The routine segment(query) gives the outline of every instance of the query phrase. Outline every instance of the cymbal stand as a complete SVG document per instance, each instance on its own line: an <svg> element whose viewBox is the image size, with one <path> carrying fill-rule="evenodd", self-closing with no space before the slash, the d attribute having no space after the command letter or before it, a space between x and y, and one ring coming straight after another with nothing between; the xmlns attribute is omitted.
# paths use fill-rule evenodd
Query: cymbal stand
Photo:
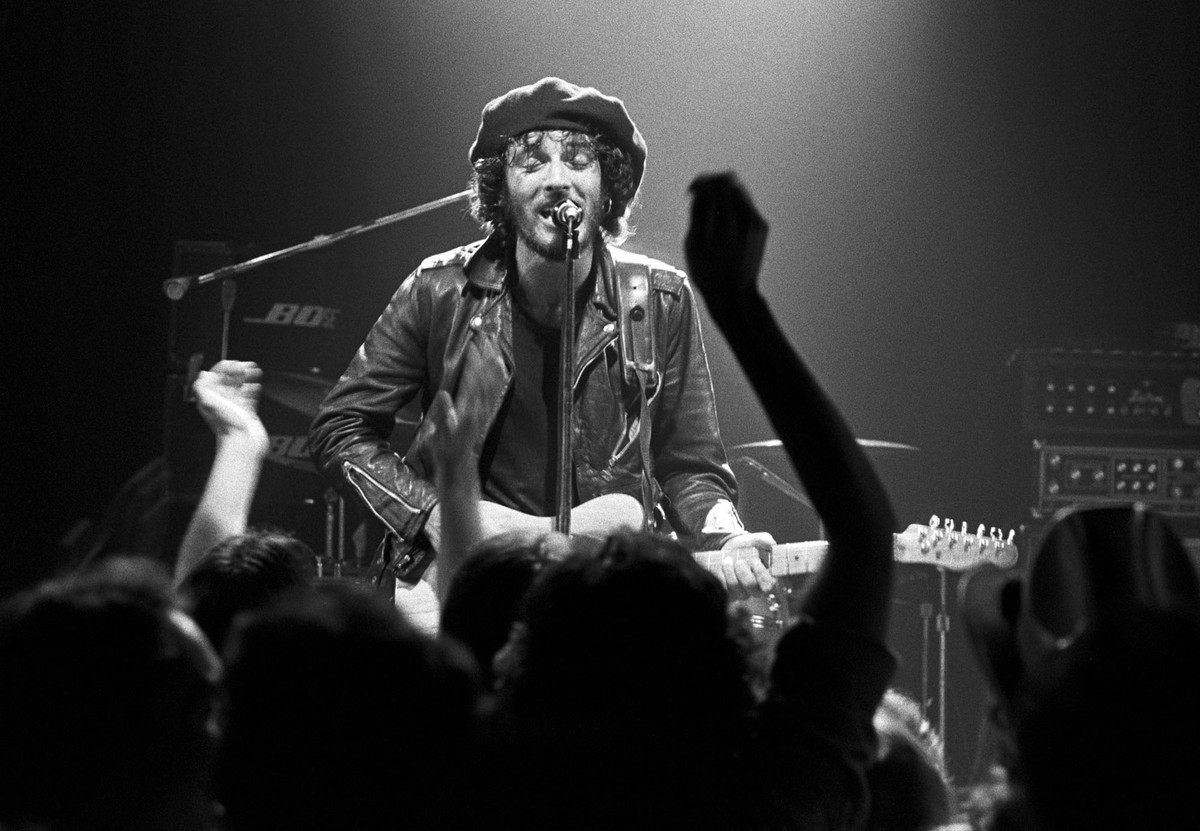
<svg viewBox="0 0 1200 831"><path fill-rule="evenodd" d="M923 600L920 604L921 628L921 679L920 716L922 720L928 720L928 711L930 702L929 681L930 633L930 627L933 616L933 604Z"/></svg>
<svg viewBox="0 0 1200 831"><path fill-rule="evenodd" d="M331 486L325 490L325 544L323 554L317 558L317 578L326 577L341 578L344 561L345 549L345 501ZM332 574L325 574L325 564L332 564Z"/></svg>
<svg viewBox="0 0 1200 831"><path fill-rule="evenodd" d="M936 626L938 633L939 668L938 685L938 716L939 720L938 733L941 740L940 744L941 764L945 765L946 727L947 671L947 640L950 623L947 601L947 570L943 567L939 567L940 608L936 620Z"/></svg>

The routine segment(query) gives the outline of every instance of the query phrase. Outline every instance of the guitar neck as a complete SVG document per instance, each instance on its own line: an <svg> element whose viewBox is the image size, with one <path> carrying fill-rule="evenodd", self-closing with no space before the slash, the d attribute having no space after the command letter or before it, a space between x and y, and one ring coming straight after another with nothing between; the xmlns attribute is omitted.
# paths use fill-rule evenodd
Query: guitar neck
<svg viewBox="0 0 1200 831"><path fill-rule="evenodd" d="M940 528L912 525L902 533L893 535L893 559L898 563L929 565L953 571L965 571L987 564L1008 569L1016 563L1018 553L1014 545L998 536L957 532L950 527ZM698 553L694 555L700 564L711 571L718 571L722 560L731 556L743 559L759 557L773 576L811 574L819 569L829 549L828 541L807 541L774 545L766 555L755 548L742 548Z"/></svg>
<svg viewBox="0 0 1200 831"><path fill-rule="evenodd" d="M773 545L769 554L765 555L756 548L738 548L694 553L694 557L700 565L711 571L719 571L721 561L726 558L748 559L754 557L761 558L773 576L787 576L813 573L818 570L829 549L829 543L825 541L807 541Z"/></svg>

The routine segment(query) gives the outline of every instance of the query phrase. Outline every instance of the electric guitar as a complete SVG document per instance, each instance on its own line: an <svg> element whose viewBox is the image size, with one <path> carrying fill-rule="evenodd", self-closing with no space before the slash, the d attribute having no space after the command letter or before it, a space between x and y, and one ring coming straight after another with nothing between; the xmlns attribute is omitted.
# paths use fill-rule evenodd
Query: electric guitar
<svg viewBox="0 0 1200 831"><path fill-rule="evenodd" d="M975 533L967 533L965 521L957 531L952 521L943 522L935 515L927 525L909 525L903 532L893 535L893 557L897 563L925 565L956 572L966 571L985 565L1008 569L1016 563L1018 555L1012 530L1006 537L994 526L986 533L982 524ZM722 560L729 558L742 559L759 558L776 577L809 574L817 571L828 552L829 544L826 540L776 544L766 553L756 548L728 549L693 553L693 557L705 568L720 575ZM614 532L640 530L642 521L642 507L638 500L622 493L598 497L572 509L570 526L573 535L602 538ZM438 602L431 580L436 580L436 572L432 567L421 580L411 585L397 581L395 603L415 625L427 632L436 632L439 613ZM535 517L491 502L482 502L480 509L486 536L511 530L553 531L554 517Z"/></svg>

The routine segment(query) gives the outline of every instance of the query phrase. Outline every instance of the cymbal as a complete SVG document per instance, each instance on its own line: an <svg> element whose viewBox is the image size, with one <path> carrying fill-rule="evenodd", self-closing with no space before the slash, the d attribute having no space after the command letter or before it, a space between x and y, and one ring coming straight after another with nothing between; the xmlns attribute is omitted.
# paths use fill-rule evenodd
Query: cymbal
<svg viewBox="0 0 1200 831"><path fill-rule="evenodd" d="M318 375L309 373L274 371L264 371L261 381L263 398L278 404L291 411L312 419L316 416L318 410L334 382ZM419 409L415 401L398 411L395 418L397 425L404 427L416 427L420 422Z"/></svg>
<svg viewBox="0 0 1200 831"><path fill-rule="evenodd" d="M263 398L278 404L289 410L311 418L315 416L320 404L332 386L332 382L318 375L294 372L264 371L261 382Z"/></svg>
<svg viewBox="0 0 1200 831"><path fill-rule="evenodd" d="M869 451L908 451L913 452L920 450L916 447L911 445L888 441L867 439L856 439L859 446ZM782 450L782 442L778 439L771 439L732 446L729 450L754 450L759 449Z"/></svg>

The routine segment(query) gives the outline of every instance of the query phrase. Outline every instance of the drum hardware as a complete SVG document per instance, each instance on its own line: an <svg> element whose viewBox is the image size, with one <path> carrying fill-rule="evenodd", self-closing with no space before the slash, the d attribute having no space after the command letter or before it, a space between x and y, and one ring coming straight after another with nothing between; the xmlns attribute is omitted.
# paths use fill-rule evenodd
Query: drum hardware
<svg viewBox="0 0 1200 831"><path fill-rule="evenodd" d="M891 441L864 439L856 439L857 443L871 456L887 453L893 451L911 452L920 451L916 446ZM786 454L780 439L771 439L734 445L729 449L742 451L753 450L764 450L775 451L779 454Z"/></svg>
<svg viewBox="0 0 1200 831"><path fill-rule="evenodd" d="M761 463L749 456L740 456L732 461L730 465L743 465L752 471L757 477L770 486L794 501L811 510L815 510L803 493Z"/></svg>
<svg viewBox="0 0 1200 831"><path fill-rule="evenodd" d="M938 635L938 655L939 659L937 696L938 704L938 733L943 739L943 750L946 730L947 666L947 641L950 625L950 618L947 605L947 580L946 569L939 568L939 607L935 616L934 604L926 601L920 604L921 629L921 684L920 715L923 720L928 720L928 708L932 700L929 685L930 672L929 661L931 652L930 643L930 626L932 620Z"/></svg>
<svg viewBox="0 0 1200 831"><path fill-rule="evenodd" d="M912 648L920 653L919 666L920 678L912 680L920 687L920 717L934 722L945 747L947 726L949 633L951 625L947 568L937 566L936 587L931 584L923 591L928 592L919 605L919 644L914 640ZM731 446L731 463L742 476L743 471L793 502L813 510L806 494L774 471L790 463L780 440L764 440ZM919 452L919 447L894 441L858 439L858 444L873 461L901 458ZM966 527L934 517L929 521L933 533L943 539L968 537ZM777 635L777 628L786 616L752 615L751 624L769 639ZM975 537L997 539L994 534L986 535L981 527ZM825 538L824 526L820 524L818 534L821 539ZM936 720L931 711L937 707Z"/></svg>

